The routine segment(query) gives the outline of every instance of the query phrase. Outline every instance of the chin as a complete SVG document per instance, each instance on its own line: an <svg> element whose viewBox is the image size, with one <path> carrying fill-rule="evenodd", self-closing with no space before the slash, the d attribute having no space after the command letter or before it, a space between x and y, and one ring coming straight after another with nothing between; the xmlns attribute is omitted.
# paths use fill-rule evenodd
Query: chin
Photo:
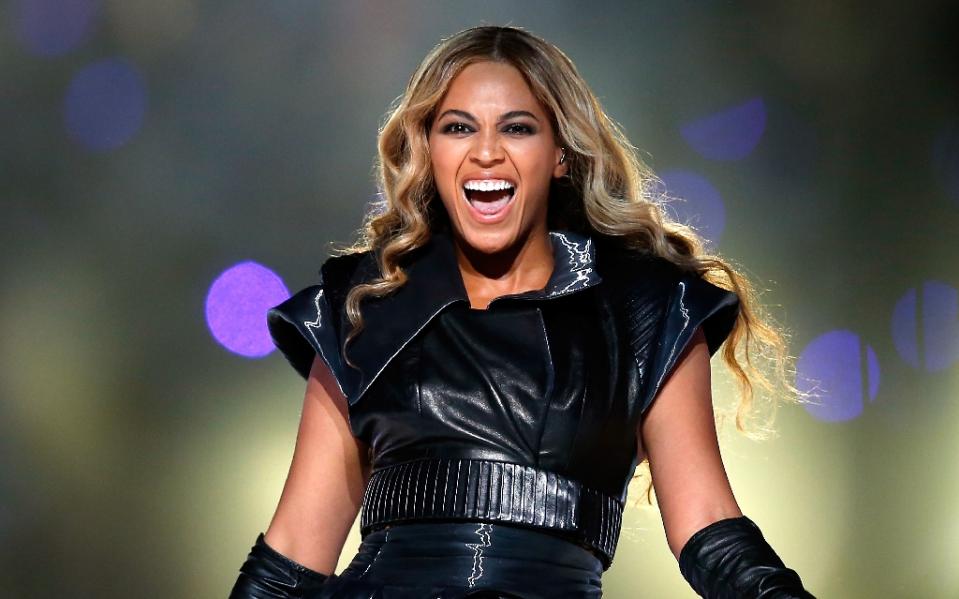
<svg viewBox="0 0 959 599"><path fill-rule="evenodd" d="M515 244L519 236L514 226L504 222L501 226L482 228L475 225L467 225L464 230L458 232L465 243L476 251L488 254L495 254L507 250Z"/></svg>

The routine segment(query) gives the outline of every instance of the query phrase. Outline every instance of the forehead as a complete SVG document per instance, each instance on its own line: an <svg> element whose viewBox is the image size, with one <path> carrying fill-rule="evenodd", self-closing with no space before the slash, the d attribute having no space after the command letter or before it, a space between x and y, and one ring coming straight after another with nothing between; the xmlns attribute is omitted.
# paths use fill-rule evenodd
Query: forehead
<svg viewBox="0 0 959 599"><path fill-rule="evenodd" d="M452 108L470 105L477 106L481 105L508 106L514 109L523 108L531 111L542 112L541 108L532 91L521 73L512 65L496 62L484 61L471 64L466 67L455 76L441 104L441 108Z"/></svg>

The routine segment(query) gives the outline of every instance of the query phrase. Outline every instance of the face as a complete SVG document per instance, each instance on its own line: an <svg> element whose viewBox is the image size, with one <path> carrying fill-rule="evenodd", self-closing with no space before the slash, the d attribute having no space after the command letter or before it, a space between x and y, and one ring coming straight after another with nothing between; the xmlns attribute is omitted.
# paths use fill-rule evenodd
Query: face
<svg viewBox="0 0 959 599"><path fill-rule="evenodd" d="M479 62L467 66L454 79L437 112L429 134L429 141L434 179L456 235L475 250L490 254L499 252L527 239L532 234L547 234L547 204L551 179L565 175L568 164L559 162L562 154L545 109L535 98L519 71L510 65L493 62Z"/></svg>

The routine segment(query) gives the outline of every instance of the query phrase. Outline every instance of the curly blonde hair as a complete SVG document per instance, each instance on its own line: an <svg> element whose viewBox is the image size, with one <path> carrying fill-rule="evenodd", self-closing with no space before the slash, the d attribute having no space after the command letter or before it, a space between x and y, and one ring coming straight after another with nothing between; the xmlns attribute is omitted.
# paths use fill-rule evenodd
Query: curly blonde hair
<svg viewBox="0 0 959 599"><path fill-rule="evenodd" d="M736 412L736 429L756 440L770 437L772 417L762 423L753 423L757 385L773 397L796 402L802 394L790 383L793 357L787 354L786 332L764 312L755 289L732 261L707 251L703 240L692 227L673 221L663 209L669 199L660 180L641 159L616 122L609 117L572 62L559 48L519 27L483 25L467 29L440 41L428 54L409 79L405 92L393 102L380 128L375 169L382 202L381 209L367 214L352 246L334 249L335 253L374 252L381 276L349 290L344 306L352 328L345 339L347 346L364 327L359 305L366 296L384 297L402 286L408 278L400 263L404 256L427 243L433 231L449 227L448 217L438 198L432 172L428 135L441 102L453 79L468 65L482 60L510 64L522 74L537 100L545 107L561 145L568 148L569 176L552 184L547 227L558 228L611 237L622 247L655 254L738 295L741 307L735 324L723 347L722 358L738 382L740 399ZM648 504L652 504L650 480L643 494ZM717 412L717 428L724 417ZM641 463L648 474L648 458Z"/></svg>

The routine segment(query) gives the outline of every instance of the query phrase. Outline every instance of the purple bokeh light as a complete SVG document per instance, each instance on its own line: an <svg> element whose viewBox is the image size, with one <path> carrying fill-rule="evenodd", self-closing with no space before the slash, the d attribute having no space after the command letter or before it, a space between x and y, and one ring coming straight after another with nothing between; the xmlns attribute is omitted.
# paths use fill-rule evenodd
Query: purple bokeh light
<svg viewBox="0 0 959 599"><path fill-rule="evenodd" d="M877 357L872 347L863 344L858 334L847 330L836 330L822 334L810 342L802 352L796 364L796 387L801 391L812 394L811 403L804 405L805 409L817 419L829 422L848 421L861 415L866 397L871 403L877 395L880 378L880 370Z"/></svg>
<svg viewBox="0 0 959 599"><path fill-rule="evenodd" d="M959 290L942 282L931 280L923 282L921 298L914 287L910 289L899 299L894 308L891 323L891 333L897 352L904 361L917 369L922 367L929 372L945 370L959 361Z"/></svg>
<svg viewBox="0 0 959 599"><path fill-rule="evenodd" d="M715 250L719 245L726 223L726 210L719 191L704 177L692 171L675 169L662 172L660 176L669 197L678 199L667 202L664 207L676 221L693 226L704 238L711 249Z"/></svg>
<svg viewBox="0 0 959 599"><path fill-rule="evenodd" d="M110 150L120 147L131 139L142 126L146 109L147 95L143 78L132 64L121 58L109 58L92 63L82 68L75 74L68 87L63 106L63 115L66 128L71 137L86 148L93 150Z"/></svg>
<svg viewBox="0 0 959 599"><path fill-rule="evenodd" d="M99 3L95 0L15 0L12 6L12 19L16 37L25 50L37 56L50 57L60 56L76 48L88 39L92 31L99 12Z"/></svg>
<svg viewBox="0 0 959 599"><path fill-rule="evenodd" d="M760 96L743 103L680 126L681 135L696 152L708 159L726 161L743 159L752 152L762 137L766 127L767 114L764 102Z"/></svg>
<svg viewBox="0 0 959 599"><path fill-rule="evenodd" d="M266 323L266 313L268 309L286 300L290 294L282 279L271 270L255 262L249 261L231 266L216 278L208 291L205 303L205 313L207 325L215 340L231 352L247 357L262 357L270 354L274 348Z"/></svg>

